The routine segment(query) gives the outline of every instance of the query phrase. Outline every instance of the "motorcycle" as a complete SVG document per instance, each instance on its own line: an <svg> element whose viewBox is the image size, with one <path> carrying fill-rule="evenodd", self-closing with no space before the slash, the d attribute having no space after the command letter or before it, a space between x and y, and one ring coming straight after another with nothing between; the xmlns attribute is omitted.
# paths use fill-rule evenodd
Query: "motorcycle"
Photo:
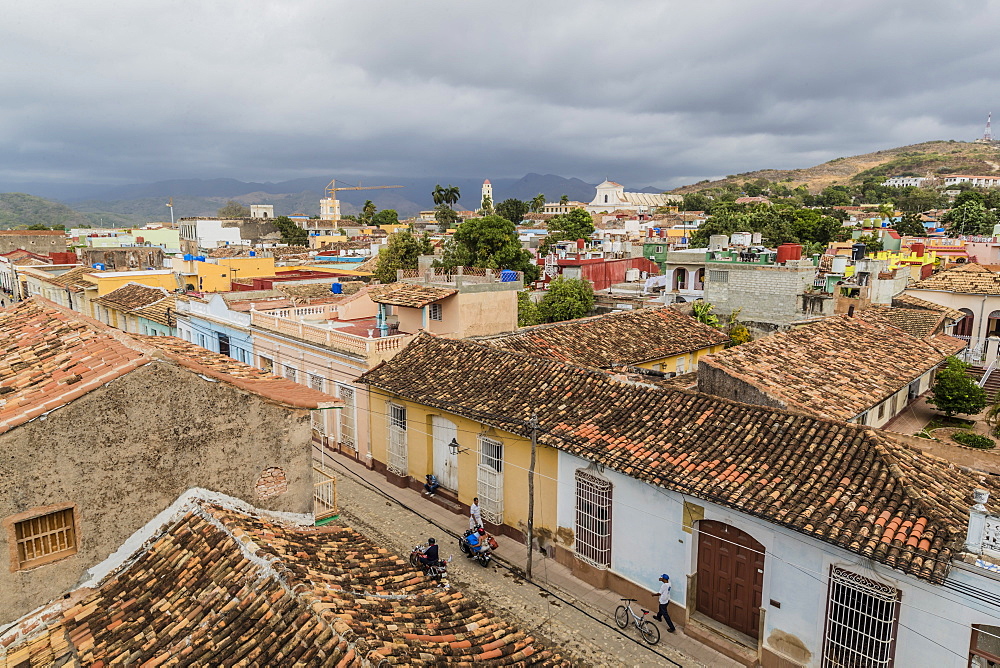
<svg viewBox="0 0 1000 668"><path fill-rule="evenodd" d="M492 552L499 546L495 538L484 531L477 531L469 528L458 540L460 549L468 558L475 558L483 567L487 567L492 559ZM470 545L468 539L473 533L477 533L479 541L476 547Z"/></svg>
<svg viewBox="0 0 1000 668"><path fill-rule="evenodd" d="M428 564L420 559L426 549L427 545L418 545L413 548L409 557L410 564L415 568L419 569L427 576L434 580L440 580L447 575L447 565L451 562L451 557L444 560L440 559L435 562Z"/></svg>

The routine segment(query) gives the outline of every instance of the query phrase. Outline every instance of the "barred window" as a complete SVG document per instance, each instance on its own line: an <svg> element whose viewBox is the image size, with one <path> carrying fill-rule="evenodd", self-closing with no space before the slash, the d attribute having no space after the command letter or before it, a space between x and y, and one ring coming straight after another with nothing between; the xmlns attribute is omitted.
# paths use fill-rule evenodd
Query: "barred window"
<svg viewBox="0 0 1000 668"><path fill-rule="evenodd" d="M16 560L16 569L23 569L35 567L77 553L77 542L74 509L70 507L53 512L26 519L13 524L14 541L17 549Z"/></svg>
<svg viewBox="0 0 1000 668"><path fill-rule="evenodd" d="M324 391L324 379L321 375L309 373L310 381L309 385L313 389L322 392Z"/></svg>
<svg viewBox="0 0 1000 668"><path fill-rule="evenodd" d="M296 368L286 364L284 367L284 376L288 379L297 382L298 378L298 372Z"/></svg>
<svg viewBox="0 0 1000 668"><path fill-rule="evenodd" d="M339 395L344 404L342 409L338 410L340 423L340 443L357 451L357 446L355 434L356 428L356 413L355 392L354 388L343 384L338 384Z"/></svg>
<svg viewBox="0 0 1000 668"><path fill-rule="evenodd" d="M839 668L843 666L857 666L867 668L888 668L893 665L896 628L901 593L895 588L834 566L831 571L828 601L823 664L824 668Z"/></svg>
<svg viewBox="0 0 1000 668"><path fill-rule="evenodd" d="M611 521L612 485L609 481L581 468L575 472L576 486L575 510L576 514L575 539L575 552L581 559L599 567L609 567L611 563Z"/></svg>
<svg viewBox="0 0 1000 668"><path fill-rule="evenodd" d="M708 278L709 282L728 283L729 275L729 271L717 270L708 270Z"/></svg>
<svg viewBox="0 0 1000 668"><path fill-rule="evenodd" d="M408 475L408 467L406 445L406 432L407 424L406 407L387 402L388 435L387 462L387 468L396 475L404 476Z"/></svg>
<svg viewBox="0 0 1000 668"><path fill-rule="evenodd" d="M479 440L479 464L477 474L477 488L482 516L489 522L496 524L503 524L503 445L500 441L480 435Z"/></svg>
<svg viewBox="0 0 1000 668"><path fill-rule="evenodd" d="M437 303L429 305L429 319L437 321L441 321L443 318L443 312L442 305Z"/></svg>

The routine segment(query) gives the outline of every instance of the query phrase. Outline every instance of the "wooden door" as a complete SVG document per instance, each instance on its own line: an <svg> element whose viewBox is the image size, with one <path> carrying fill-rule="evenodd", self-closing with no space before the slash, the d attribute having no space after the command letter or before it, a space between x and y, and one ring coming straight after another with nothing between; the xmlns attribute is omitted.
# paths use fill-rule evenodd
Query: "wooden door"
<svg viewBox="0 0 1000 668"><path fill-rule="evenodd" d="M764 570L764 547L748 534L721 522L703 520L699 522L697 597L696 610L723 624L757 639Z"/></svg>
<svg viewBox="0 0 1000 668"><path fill-rule="evenodd" d="M433 444L433 471L440 485L446 489L457 492L458 482L458 467L457 454L452 454L448 446L457 436L457 429L454 423L446 419L433 415L432 420Z"/></svg>

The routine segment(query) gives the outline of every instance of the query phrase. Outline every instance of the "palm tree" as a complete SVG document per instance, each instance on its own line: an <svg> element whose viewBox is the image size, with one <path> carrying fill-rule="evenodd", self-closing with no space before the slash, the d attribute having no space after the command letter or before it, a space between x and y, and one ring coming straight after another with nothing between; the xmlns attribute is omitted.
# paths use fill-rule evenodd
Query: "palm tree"
<svg viewBox="0 0 1000 668"><path fill-rule="evenodd" d="M360 221L367 224L371 222L377 209L371 200L366 200L360 216Z"/></svg>
<svg viewBox="0 0 1000 668"><path fill-rule="evenodd" d="M434 200L435 205L439 205L445 203L445 197L446 189L439 184L437 184L432 192L433 202Z"/></svg>
<svg viewBox="0 0 1000 668"><path fill-rule="evenodd" d="M563 194L560 198L559 203L562 205L566 205L569 203L569 199L567 195Z"/></svg>
<svg viewBox="0 0 1000 668"><path fill-rule="evenodd" d="M546 198L543 193L539 193L529 201L530 211L534 213L540 212L543 208L546 202Z"/></svg>
<svg viewBox="0 0 1000 668"><path fill-rule="evenodd" d="M460 190L458 187L450 185L448 187L443 189L443 202L448 204L452 209L460 198Z"/></svg>

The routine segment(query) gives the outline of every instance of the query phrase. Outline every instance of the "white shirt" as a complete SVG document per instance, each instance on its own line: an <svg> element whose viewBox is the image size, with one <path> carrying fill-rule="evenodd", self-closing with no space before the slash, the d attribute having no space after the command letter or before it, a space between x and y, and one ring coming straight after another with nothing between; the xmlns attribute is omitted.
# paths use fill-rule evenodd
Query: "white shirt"
<svg viewBox="0 0 1000 668"><path fill-rule="evenodd" d="M668 604L670 600L671 583L666 582L661 584L659 591L659 604Z"/></svg>
<svg viewBox="0 0 1000 668"><path fill-rule="evenodd" d="M480 506L474 503L470 507L470 514L477 524L477 526L482 524Z"/></svg>

